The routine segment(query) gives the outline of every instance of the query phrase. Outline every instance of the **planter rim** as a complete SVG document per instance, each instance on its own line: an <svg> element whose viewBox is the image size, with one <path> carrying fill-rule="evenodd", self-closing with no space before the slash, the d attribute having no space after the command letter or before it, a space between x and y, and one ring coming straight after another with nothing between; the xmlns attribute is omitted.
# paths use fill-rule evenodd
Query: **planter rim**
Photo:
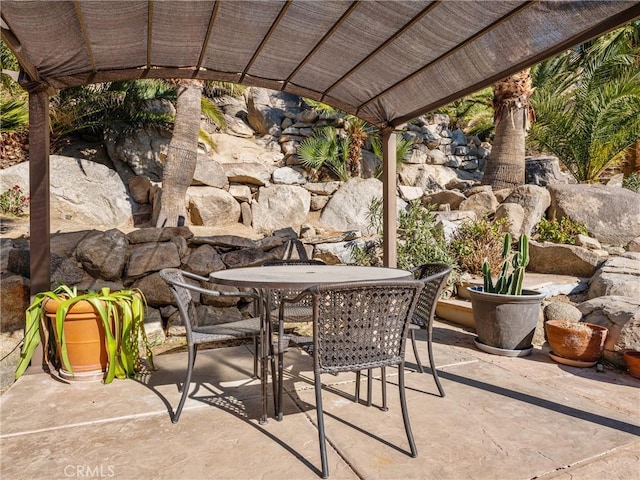
<svg viewBox="0 0 640 480"><path fill-rule="evenodd" d="M570 324L567 324L566 320L561 320L556 319L552 320L547 320L544 325L550 324L553 326L564 328L570 328ZM601 325L585 322L572 322L590 327L592 330L596 330L600 331L607 330L608 332L608 328Z"/></svg>
<svg viewBox="0 0 640 480"><path fill-rule="evenodd" d="M481 296L486 299L496 302L523 301L542 301L546 296L546 294L533 289L523 289L521 295L516 295L492 293L484 292L483 286L470 286L466 289L470 292L471 296L476 295Z"/></svg>

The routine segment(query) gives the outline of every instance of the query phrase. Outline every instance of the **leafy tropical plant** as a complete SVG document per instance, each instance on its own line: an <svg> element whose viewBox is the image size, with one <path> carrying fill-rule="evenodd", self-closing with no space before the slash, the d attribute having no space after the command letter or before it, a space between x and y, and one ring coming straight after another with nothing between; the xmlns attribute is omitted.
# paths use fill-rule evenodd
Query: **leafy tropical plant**
<svg viewBox="0 0 640 480"><path fill-rule="evenodd" d="M86 301L90 303L101 320L105 333L105 339L108 358L108 367L103 383L110 383L115 378L131 378L140 370L139 349L141 343L146 350L147 359L153 365L151 350L144 329L144 316L146 301L141 291L137 289L127 289L115 291L105 287L98 291L81 292L75 287L61 285L51 291L38 293L26 311L25 337L15 375L16 380L22 375L28 366L40 341L41 333L43 338L54 338L46 334L51 328L60 344L59 350L55 341L50 341L42 348L53 353L52 358L66 370L72 373L65 340L64 325L66 315L75 303ZM55 320L50 326L46 320L45 303L50 300L61 302L56 312Z"/></svg>
<svg viewBox="0 0 640 480"><path fill-rule="evenodd" d="M640 137L640 22L634 22L628 25L550 60L543 62L534 68L533 80L536 89L531 99L537 118L529 133L530 141L536 148L556 154L569 172L580 182L595 182L603 170L618 160L626 149Z"/></svg>
<svg viewBox="0 0 640 480"><path fill-rule="evenodd" d="M587 227L581 222L573 220L568 217L563 217L559 220L556 218L549 220L543 218L537 225L538 240L543 241L549 241L554 243L574 245L576 235L581 234L588 235Z"/></svg>
<svg viewBox="0 0 640 480"><path fill-rule="evenodd" d="M413 149L413 142L410 138L405 138L401 135L396 134L396 163L399 164L405 161L411 153ZM373 153L381 160L383 159L382 144L382 140L379 134L377 132L369 136ZM376 176L378 176L383 172L376 172Z"/></svg>
<svg viewBox="0 0 640 480"><path fill-rule="evenodd" d="M314 170L317 176L322 168L327 169L341 180L345 181L349 179L348 161L349 157L349 138L345 136L340 137L336 128L332 126L327 126L318 129L314 135L303 140L298 147L298 153L304 166Z"/></svg>
<svg viewBox="0 0 640 480"><path fill-rule="evenodd" d="M451 125L461 129L469 136L477 136L483 141L487 141L494 131L493 112L491 105L491 100L493 93L491 87L488 87L479 91L452 102L437 110L436 113L441 113L449 116Z"/></svg>
<svg viewBox="0 0 640 480"><path fill-rule="evenodd" d="M484 262L482 267L483 275L483 291L487 293L493 293L511 295L521 295L525 269L529 262L529 239L527 235L521 235L519 241L519 248L512 257L511 252L511 246L512 238L510 233L505 233L503 241L502 262L500 273L494 284L491 272L491 267L488 261Z"/></svg>

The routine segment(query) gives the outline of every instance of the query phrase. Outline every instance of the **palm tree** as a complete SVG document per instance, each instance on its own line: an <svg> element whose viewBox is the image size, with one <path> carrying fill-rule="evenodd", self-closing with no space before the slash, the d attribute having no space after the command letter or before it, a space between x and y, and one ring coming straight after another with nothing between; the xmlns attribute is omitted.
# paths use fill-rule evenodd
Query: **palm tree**
<svg viewBox="0 0 640 480"><path fill-rule="evenodd" d="M553 59L544 62L534 68L534 84L537 88L532 99L538 118L530 133L530 140L535 147L556 154L569 172L580 182L593 182L610 165L626 156L634 162L632 154L637 152L640 134L640 22L634 22Z"/></svg>
<svg viewBox="0 0 640 480"><path fill-rule="evenodd" d="M482 184L490 185L492 189L513 188L525 183L525 143L526 133L535 116L530 101L533 90L531 81L530 68L497 82L494 86L493 106L494 110L495 136L491 152L484 173Z"/></svg>
<svg viewBox="0 0 640 480"><path fill-rule="evenodd" d="M156 222L156 227L168 227L182 225L187 217L185 202L186 191L191 184L195 170L197 159L197 147L200 129L201 105L203 82L199 80L183 79L177 81L177 91L176 114L173 133L169 146L166 160L163 171L162 190L160 208Z"/></svg>

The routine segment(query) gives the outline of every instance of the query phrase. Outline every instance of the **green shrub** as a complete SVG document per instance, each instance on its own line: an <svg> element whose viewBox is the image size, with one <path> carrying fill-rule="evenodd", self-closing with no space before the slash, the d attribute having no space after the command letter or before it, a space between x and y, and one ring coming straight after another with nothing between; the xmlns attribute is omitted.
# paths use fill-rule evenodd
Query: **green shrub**
<svg viewBox="0 0 640 480"><path fill-rule="evenodd" d="M412 201L406 210L399 212L397 234L397 260L398 268L410 270L423 264L434 262L443 262L455 266L455 262L448 250L442 227L438 226L433 205L426 208L421 205L419 201ZM355 245L351 250L356 264L377 266L382 265L382 201L378 199L373 199L369 209L368 219L370 231L377 233L379 237L366 243L364 247Z"/></svg>
<svg viewBox="0 0 640 480"><path fill-rule="evenodd" d="M626 176L623 180L623 187L640 194L640 173L636 172L632 172L630 175Z"/></svg>
<svg viewBox="0 0 640 480"><path fill-rule="evenodd" d="M23 195L20 185L14 185L13 187L0 195L0 214L16 217L25 216L27 214L23 211L29 207L29 196Z"/></svg>
<svg viewBox="0 0 640 480"><path fill-rule="evenodd" d="M562 217L560 220L556 219L548 220L543 218L538 224L537 229L538 237L537 239L542 242L547 241L560 244L575 244L575 236L579 234L587 235L588 231L585 225L580 222L572 220L567 217Z"/></svg>
<svg viewBox="0 0 640 480"><path fill-rule="evenodd" d="M507 229L507 219L502 219L492 222L485 218L477 220L465 222L458 227L449 244L449 251L462 270L472 274L482 274L482 266L485 259L489 264L495 271L502 263L503 236Z"/></svg>

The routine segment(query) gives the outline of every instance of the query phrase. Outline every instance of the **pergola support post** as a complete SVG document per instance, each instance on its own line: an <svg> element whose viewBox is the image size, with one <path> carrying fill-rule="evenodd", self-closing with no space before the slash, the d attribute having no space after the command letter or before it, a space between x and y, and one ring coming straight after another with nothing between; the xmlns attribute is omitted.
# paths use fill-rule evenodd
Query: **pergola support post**
<svg viewBox="0 0 640 480"><path fill-rule="evenodd" d="M29 172L30 218L29 222L30 230L30 292L32 297L37 293L50 289L50 261L51 257L50 246L50 160L49 156L50 144L49 93L44 90L29 91Z"/></svg>
<svg viewBox="0 0 640 480"><path fill-rule="evenodd" d="M396 135L393 129L389 128L382 131L383 175L382 174L383 187L383 265L387 267L397 268L397 251L396 246L397 242L396 233L397 216L396 199Z"/></svg>

